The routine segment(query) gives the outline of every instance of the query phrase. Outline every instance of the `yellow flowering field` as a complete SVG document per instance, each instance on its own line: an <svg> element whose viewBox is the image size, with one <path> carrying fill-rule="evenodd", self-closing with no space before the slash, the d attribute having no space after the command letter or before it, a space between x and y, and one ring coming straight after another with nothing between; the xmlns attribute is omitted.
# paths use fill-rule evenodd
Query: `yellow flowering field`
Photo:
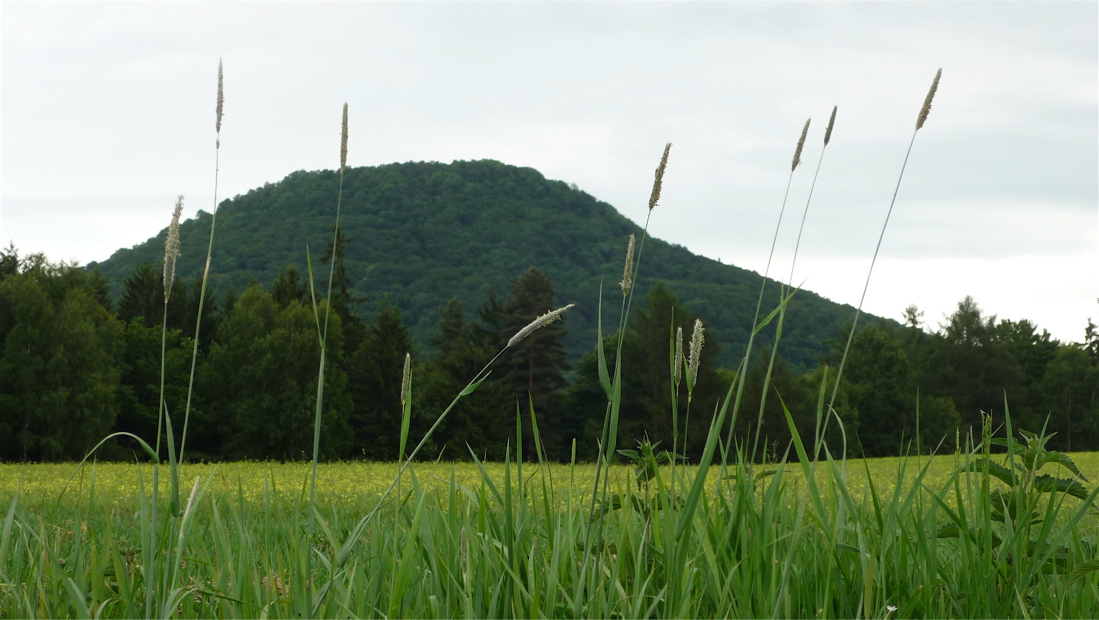
<svg viewBox="0 0 1099 620"><path fill-rule="evenodd" d="M16 490L20 489L19 506L36 507L59 502L86 505L91 497L97 508L110 507L131 508L137 506L143 488L146 496L151 495L153 472L152 464L114 463L85 464L82 468L72 463L55 464L0 464L0 505L8 506ZM311 463L235 462L218 464L187 464L182 468L181 493L185 498L196 480L206 487L206 494L225 500L243 497L246 502L262 506L265 500L276 500L284 505L302 500L307 502ZM399 467L397 463L343 462L318 465L317 500L319 505L338 505L344 508L360 507L369 510L395 479ZM429 463L415 463L401 480L406 491L414 482L428 489L449 488L451 477L460 485L477 488L483 483L481 470L473 463ZM547 466L547 482L552 481L556 493L563 497L572 484L574 500L590 497L595 473L594 465L554 465ZM495 484L502 484L506 476L503 463L488 463L483 466ZM632 469L627 466L611 467L612 486L632 479ZM169 491L169 469L163 464L158 475L161 498ZM541 470L536 465L523 463L522 476L527 483ZM514 483L520 473L513 462L510 474ZM540 474L536 483L541 487Z"/></svg>
<svg viewBox="0 0 1099 620"><path fill-rule="evenodd" d="M21 484L19 505L30 507L56 502L88 502L90 498L98 506L136 507L143 483L147 496L151 490L153 471L152 464L112 463L88 464L78 468L74 463L55 464L0 464L0 503L7 505ZM274 498L286 505L308 497L310 463L239 462L218 464L188 464L183 468L182 493L185 497L196 479L206 485L206 494L225 499L244 498L245 502L259 504ZM396 477L397 463L345 462L319 465L317 489L319 504L369 510ZM906 487L928 463L929 457L851 460L846 463L846 485L855 497L862 497L868 488L868 472L880 494L893 494L903 467L903 483ZM410 488L413 475L420 487L448 489L451 478L460 485L476 489L484 483L480 469L473 463L427 463L416 463L401 481L404 489ZM545 479L561 502L571 495L574 502L590 498L595 472L595 465L550 464L545 470ZM924 484L939 490L962 463L961 456L949 455L933 457ZM1076 453L1071 456L1090 482L1099 481L1099 453ZM632 466L618 465L611 468L611 492L621 492L633 482ZM521 474L525 483L540 490L543 478L539 465L524 463ZM507 469L503 463L487 463L483 467L495 485L503 485ZM802 469L797 463L788 463L782 480L798 486ZM168 468L162 466L159 475L162 497L168 490ZM816 464L817 479L823 482L830 474L826 462ZM1042 472L1069 477L1068 471L1049 465ZM708 475L715 486L722 472L716 465ZM520 472L513 462L509 470L514 483ZM693 466L682 469L692 475Z"/></svg>

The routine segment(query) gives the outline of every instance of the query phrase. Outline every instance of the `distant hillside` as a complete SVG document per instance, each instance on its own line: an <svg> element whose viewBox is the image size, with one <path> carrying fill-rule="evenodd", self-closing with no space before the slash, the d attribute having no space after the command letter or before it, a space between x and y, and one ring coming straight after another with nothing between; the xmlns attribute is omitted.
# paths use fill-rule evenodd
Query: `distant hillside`
<svg viewBox="0 0 1099 620"><path fill-rule="evenodd" d="M560 181L548 181L538 171L485 160L443 163L408 163L348 169L345 173L341 223L351 240L346 249L346 269L357 293L371 296L357 312L369 320L385 298L400 308L419 352L427 353L438 325L439 309L452 297L459 298L470 317L494 289L501 298L509 296L510 282L534 265L553 279L559 305L577 303L567 317L569 355L574 361L594 346L599 281L604 282L605 323L616 321L627 236L642 230L609 205ZM240 293L253 278L269 288L281 268L293 262L305 271L307 243L316 265L330 240L339 180L337 171L295 172L281 180L220 203L211 272L211 286L220 296L232 286ZM723 345L722 363L730 367L744 352L761 281L759 274L692 254L686 248L650 238L645 244L637 292L642 296L659 280L707 322L707 341L719 340ZM797 369L809 369L826 349L822 340L839 336L843 324L850 321L855 310L804 290L796 297L784 327L783 354ZM181 224L181 256L176 267L180 278L198 278L204 265L211 215L200 210L197 217ZM144 259L158 264L162 257L166 229L153 239L116 253L98 265L118 296L123 279Z"/></svg>

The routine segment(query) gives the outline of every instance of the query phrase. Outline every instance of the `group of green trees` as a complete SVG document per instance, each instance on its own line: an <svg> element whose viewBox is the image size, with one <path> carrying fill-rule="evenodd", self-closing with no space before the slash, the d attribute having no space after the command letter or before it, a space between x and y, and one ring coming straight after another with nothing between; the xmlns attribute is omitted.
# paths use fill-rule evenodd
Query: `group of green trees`
<svg viewBox="0 0 1099 620"><path fill-rule="evenodd" d="M923 328L917 308L906 309L906 325L880 321L861 328L853 339L834 404L846 432L848 455L893 456L907 449L948 451L979 425L982 411L1002 423L1007 405L1018 426L1057 432L1049 447L1074 451L1099 449L1099 332L1089 320L1083 343L1061 344L1029 322L987 318L968 297L936 332ZM53 264L40 255L22 257L12 247L0 252L0 461L77 460L111 431L127 431L154 443L157 430L164 309L161 270L146 261L131 271L117 300L112 299L103 276L72 264ZM190 401L186 448L189 459L304 459L311 454L320 347L308 279L295 265L287 265L273 281L205 300L198 346L193 342L199 307L198 282L176 279L167 309L164 394L178 437ZM550 278L534 267L516 277L505 300L493 292L470 314L456 298L439 309L439 327L428 351L414 348L399 308L383 300L371 317L360 318L354 310L365 301L351 293L339 248L323 258L334 262L321 448L324 459L397 459L405 354L412 359L412 437L415 442L517 330L558 305ZM434 435L424 457L499 459L520 440L525 457L536 453L529 412L535 412L544 449L551 459L594 459L608 401L597 376L595 350L570 363L563 341L568 328L568 314L505 351L480 389L459 401ZM622 333L605 334L604 348L613 353L622 341L623 381L619 445L626 447L645 437L697 457L715 411L729 393L736 371L719 367L723 337L708 325L690 408L682 385L675 418L669 352L677 326L689 337L697 315L659 282L634 307ZM798 372L782 358L782 341L775 356L765 330L748 366L739 414L723 432L748 449L758 436L765 455L784 450L789 432L782 406L788 407L802 435L813 436L821 383L831 397L845 342L836 340L811 372ZM144 458L125 437L103 446L98 458ZM837 450L841 436L834 424L827 436ZM604 326L613 324L610 300L605 300Z"/></svg>

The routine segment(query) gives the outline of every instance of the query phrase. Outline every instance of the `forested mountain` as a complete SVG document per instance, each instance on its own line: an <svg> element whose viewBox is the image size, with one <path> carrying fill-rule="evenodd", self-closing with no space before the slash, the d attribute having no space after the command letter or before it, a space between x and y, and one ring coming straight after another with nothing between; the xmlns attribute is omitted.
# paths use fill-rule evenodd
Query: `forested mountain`
<svg viewBox="0 0 1099 620"><path fill-rule="evenodd" d="M641 228L617 212L613 207L564 182L547 180L538 171L487 160L443 163L406 163L347 169L344 179L341 226L347 240L343 259L352 297L366 297L352 312L362 319L374 316L386 302L400 309L413 343L420 352L432 350L431 339L438 331L441 309L454 297L471 309L481 306L492 291L505 296L512 281L533 266L552 279L558 305L574 303L563 345L573 363L594 347L598 290L602 280L607 307L617 308L626 244L631 232L640 236ZM253 280L270 287L280 270L293 263L306 272L306 245L310 249L319 289L328 272L319 260L331 242L339 179L337 171L300 172L220 203L211 268L211 285L220 298L231 289L240 295ZM651 238L645 243L637 288L642 294L660 281L707 324L707 338L723 345L720 364L732 367L743 354L761 283L759 274L693 254L686 248ZM796 371L812 369L828 350L824 340L838 337L855 310L803 290L794 299L783 331L783 354ZM122 249L98 266L117 300L124 282L144 260L158 266L164 251L166 231L130 249ZM200 210L197 217L181 224L181 253L176 272L186 280L202 275L212 216ZM769 286L767 310L777 304L778 286Z"/></svg>

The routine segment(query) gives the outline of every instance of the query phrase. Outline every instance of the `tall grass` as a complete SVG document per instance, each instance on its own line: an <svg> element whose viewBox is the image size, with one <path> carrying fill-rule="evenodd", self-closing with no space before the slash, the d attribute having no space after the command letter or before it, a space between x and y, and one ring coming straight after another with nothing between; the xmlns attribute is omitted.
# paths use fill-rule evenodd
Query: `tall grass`
<svg viewBox="0 0 1099 620"><path fill-rule="evenodd" d="M272 476L259 499L247 499L239 479L234 493L223 477L223 493L206 493L214 475L195 479L187 502L179 502L178 483L187 423L176 459L170 415L161 398L173 481L168 511L159 511L159 434L154 448L135 436L153 460L151 489L136 465L137 501L105 507L97 495L95 465L88 471L87 502L53 502L48 510L31 510L21 484L10 498L0 531L0 617L875 617L1095 617L1099 612L1099 590L1094 491L1071 457L1045 450L1045 432L1017 434L1008 422L1002 434L987 424L980 440L971 439L944 483L927 475L942 457L898 458L894 479L867 474L865 491L850 486L845 449L834 455L822 430L835 415L826 390L831 379L825 372L816 407L817 431L808 443L782 403L792 440L769 470L756 466L759 420L751 447L735 444L732 435L754 337L774 321L776 350L793 287L794 262L776 307L761 319L763 288L749 343L729 391L711 418L700 462L692 466L679 462L678 392L685 379L688 421L705 327L696 321L685 352L682 329L669 333L669 384L674 432L671 452L658 453L650 442L619 451L617 443L624 363L620 336L612 368L603 347L602 295L599 300L597 368L607 400L596 464L579 466L573 456L563 475L545 460L535 409L516 407L516 450L498 465L474 460L478 476L460 479L451 463L413 463L458 401L478 390L498 359L534 331L562 317L571 305L548 312L524 327L476 374L407 454L412 378L406 356L400 415L402 426L396 476L370 497L327 497L317 484L333 263L324 317L313 293L320 352L312 461L298 491L280 490ZM628 239L617 331L624 334L650 217L638 242ZM671 144L667 145L656 170L648 216L659 200ZM534 463L524 463L522 426L530 424L534 439ZM341 144L341 180L347 152L347 107L345 103ZM937 76L916 124L923 127L938 80ZM796 170L809 126L806 122L790 170ZM613 465L618 453L634 462L632 473ZM222 97L219 66L218 124L219 139ZM336 248L342 191L336 207ZM824 136L828 145L836 109Z"/></svg>

